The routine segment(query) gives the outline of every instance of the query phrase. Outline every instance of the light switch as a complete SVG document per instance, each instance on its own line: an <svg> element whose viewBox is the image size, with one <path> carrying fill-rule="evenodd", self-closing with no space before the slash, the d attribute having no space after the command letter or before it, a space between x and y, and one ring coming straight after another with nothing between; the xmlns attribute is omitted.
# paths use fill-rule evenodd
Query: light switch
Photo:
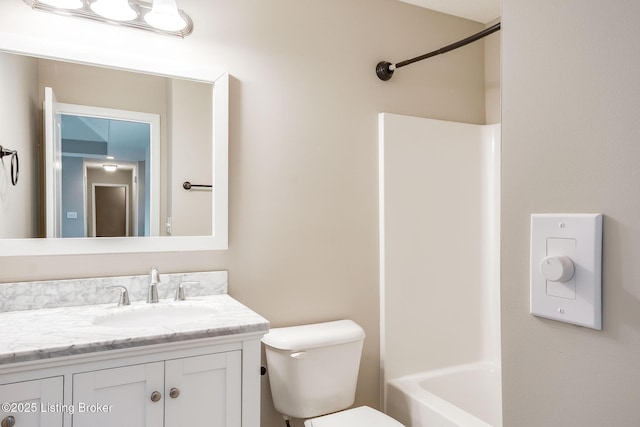
<svg viewBox="0 0 640 427"><path fill-rule="evenodd" d="M548 295L572 299L576 299L576 282L574 261L575 257L576 239L551 238L547 238L546 257L541 261L540 268L543 276L546 280L546 290Z"/></svg>
<svg viewBox="0 0 640 427"><path fill-rule="evenodd" d="M67 211L66 214L67 219L77 219L78 217L78 216L77 212Z"/></svg>
<svg viewBox="0 0 640 427"><path fill-rule="evenodd" d="M531 220L530 314L596 329L602 329L601 286L602 228L602 214L533 214Z"/></svg>

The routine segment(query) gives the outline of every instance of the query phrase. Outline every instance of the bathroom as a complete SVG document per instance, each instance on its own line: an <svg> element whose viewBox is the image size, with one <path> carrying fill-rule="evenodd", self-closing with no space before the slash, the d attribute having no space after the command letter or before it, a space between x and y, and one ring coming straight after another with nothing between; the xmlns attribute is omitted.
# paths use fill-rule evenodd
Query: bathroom
<svg viewBox="0 0 640 427"><path fill-rule="evenodd" d="M154 264L163 272L228 270L230 295L268 319L273 327L351 317L367 331L356 402L380 408L380 352L378 202L378 113L383 112L476 124L490 123L497 96L496 81L485 78L497 72L497 59L485 60L488 50L476 45L400 70L389 83L379 81L372 70L379 60L397 61L419 55L482 29L484 25L392 0L297 2L288 0L235 2L180 0L179 5L192 16L196 30L183 40L41 14L19 0L2 2L0 37L16 34L120 52L221 67L229 71L229 250L112 254L13 256L0 258L0 282L25 281L145 274ZM635 403L639 376L635 356L640 349L639 270L633 257L639 248L637 220L640 208L634 183L638 161L636 118L640 86L635 75L640 55L631 42L639 37L635 19L640 13L638 2L568 2L502 0L501 71L502 98L501 291L503 398L504 426L605 425L630 426L640 424L640 410ZM603 331L595 331L536 318L529 314L528 299L529 215L535 212L602 212L605 216L603 282ZM267 382L262 383L262 427L282 426L282 420L272 407ZM21 179L27 179L29 169L21 162ZM0 144L11 147L4 134Z"/></svg>

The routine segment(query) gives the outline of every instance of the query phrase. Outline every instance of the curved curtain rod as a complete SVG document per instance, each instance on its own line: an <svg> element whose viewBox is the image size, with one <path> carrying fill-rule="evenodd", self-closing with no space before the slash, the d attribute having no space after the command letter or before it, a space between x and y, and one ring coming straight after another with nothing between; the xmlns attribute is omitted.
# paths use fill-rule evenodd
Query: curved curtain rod
<svg viewBox="0 0 640 427"><path fill-rule="evenodd" d="M499 30L502 23L498 23L464 39L441 48L423 55L410 59L394 64L387 61L382 61L377 64L376 69L376 73L379 78L384 81L388 81L392 77L395 70L402 67L437 55L446 53L481 39Z"/></svg>

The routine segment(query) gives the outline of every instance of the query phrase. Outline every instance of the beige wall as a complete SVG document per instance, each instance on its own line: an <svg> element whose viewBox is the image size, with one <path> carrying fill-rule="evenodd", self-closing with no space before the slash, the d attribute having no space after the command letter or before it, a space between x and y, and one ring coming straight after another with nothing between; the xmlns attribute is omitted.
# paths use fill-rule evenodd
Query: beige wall
<svg viewBox="0 0 640 427"><path fill-rule="evenodd" d="M11 156L7 156L0 160L0 236L8 238L20 238L36 236L38 227L37 217L38 203L38 193L30 190L36 187L40 176L35 168L27 166L39 163L37 130L38 90L38 71L37 60L0 53L0 120L0 145L8 149L18 151L18 160L19 172L17 185L13 186L11 180Z"/></svg>
<svg viewBox="0 0 640 427"><path fill-rule="evenodd" d="M373 71L379 60L399 61L438 48L482 29L483 25L428 11L394 0L331 0L320 2L305 0L247 0L242 2L181 0L179 5L193 17L196 32L183 40L57 17L31 10L20 1L1 3L0 24L3 30L89 45L93 43L124 53L223 66L231 73L230 148L230 242L228 251L157 254L0 258L0 280L17 280L114 275L144 272L156 264L161 272L212 269L229 270L230 294L269 319L274 327L348 317L363 325L367 335L356 403L379 406L379 361L377 167L377 113L388 112L479 124L485 123L483 45L478 44L399 70L390 82L380 82ZM263 387L263 427L281 427L282 419L273 412L268 389Z"/></svg>
<svg viewBox="0 0 640 427"><path fill-rule="evenodd" d="M170 98L168 105L169 139L169 151L171 160L169 164L169 200L171 223L171 234L175 236L199 236L212 235L212 195L216 185L212 181L213 172L212 167L212 86L201 83L173 79L168 82L167 88ZM214 185L213 189L195 187L188 191L183 188L184 181L188 181L192 184Z"/></svg>
<svg viewBox="0 0 640 427"><path fill-rule="evenodd" d="M611 2L575 0L555 1L503 0L503 48L502 271L502 335L505 426L640 426L639 384L640 324L640 199L638 189L640 165L640 50L637 42L640 38L640 1ZM603 237L603 331L598 331L534 317L529 314L529 228L531 213L600 212L604 214Z"/></svg>

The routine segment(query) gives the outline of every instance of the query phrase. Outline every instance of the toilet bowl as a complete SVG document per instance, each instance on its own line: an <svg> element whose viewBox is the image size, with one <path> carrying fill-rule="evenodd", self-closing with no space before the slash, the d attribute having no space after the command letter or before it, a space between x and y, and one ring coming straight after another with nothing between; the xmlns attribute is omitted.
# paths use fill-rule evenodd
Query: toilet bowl
<svg viewBox="0 0 640 427"><path fill-rule="evenodd" d="M361 327L351 320L340 320L331 322L271 329L262 339L265 346L270 386L275 407L285 419L294 418L306 419L304 427L403 427L403 425L392 418L372 408L365 406L349 409L354 404L359 366L365 333Z"/></svg>

